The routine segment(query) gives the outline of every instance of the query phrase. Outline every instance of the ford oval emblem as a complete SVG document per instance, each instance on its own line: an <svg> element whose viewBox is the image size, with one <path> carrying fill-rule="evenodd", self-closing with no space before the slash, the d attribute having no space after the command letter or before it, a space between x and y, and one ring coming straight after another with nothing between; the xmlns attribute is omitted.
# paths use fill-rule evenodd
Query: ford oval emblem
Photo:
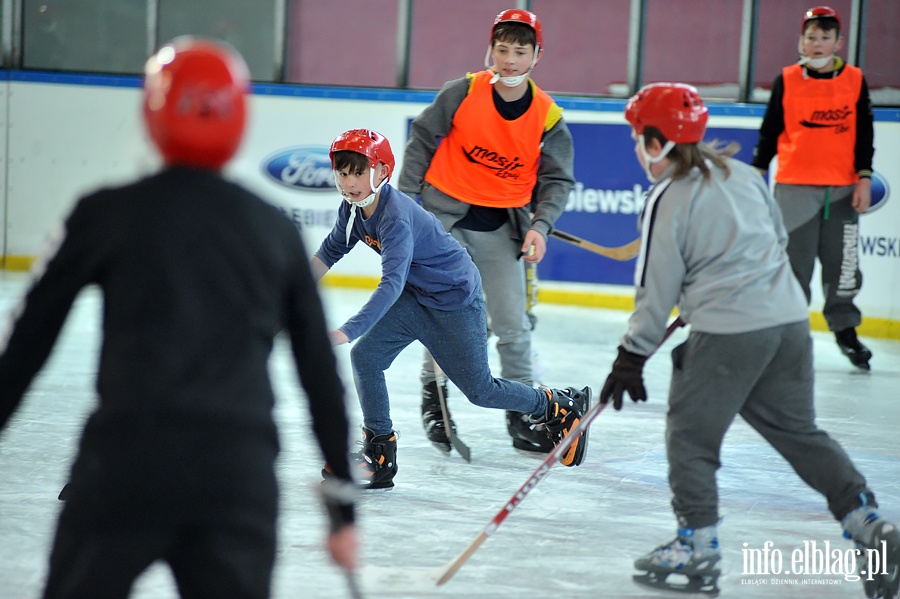
<svg viewBox="0 0 900 599"><path fill-rule="evenodd" d="M335 185L329 155L329 146L297 146L276 151L265 158L262 165L262 170L269 178L282 185L302 191L335 191Z"/></svg>
<svg viewBox="0 0 900 599"><path fill-rule="evenodd" d="M870 206L866 212L869 213L880 208L886 204L890 194L890 187L886 178L880 173L876 171L872 173L871 198L871 202Z"/></svg>

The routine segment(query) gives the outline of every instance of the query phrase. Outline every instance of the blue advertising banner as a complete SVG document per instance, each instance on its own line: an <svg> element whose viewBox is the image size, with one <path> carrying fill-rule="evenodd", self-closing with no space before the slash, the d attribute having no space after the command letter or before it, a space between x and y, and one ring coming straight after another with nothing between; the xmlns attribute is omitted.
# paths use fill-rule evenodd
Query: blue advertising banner
<svg viewBox="0 0 900 599"><path fill-rule="evenodd" d="M605 247L619 247L639 238L638 221L650 184L635 156L630 126L623 124L600 124L568 123L574 142L576 183L563 214L556 223L556 229ZM548 242L548 252L538 269L541 280L629 285L633 284L634 259L623 262L612 260L552 237ZM708 128L705 141L738 142L742 147L736 158L749 163L758 135L756 129Z"/></svg>

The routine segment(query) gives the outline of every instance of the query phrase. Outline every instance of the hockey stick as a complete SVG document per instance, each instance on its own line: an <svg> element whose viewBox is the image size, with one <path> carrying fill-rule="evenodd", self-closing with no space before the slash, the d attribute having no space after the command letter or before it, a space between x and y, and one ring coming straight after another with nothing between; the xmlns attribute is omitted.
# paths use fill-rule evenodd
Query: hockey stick
<svg viewBox="0 0 900 599"><path fill-rule="evenodd" d="M446 432L452 447L455 448L465 461L471 462L471 455L469 447L463 442L458 437L452 428L449 413L444 395L442 386L439 379L445 378L445 375L436 360L432 356L432 361L436 379L436 386Z"/></svg>
<svg viewBox="0 0 900 599"><path fill-rule="evenodd" d="M619 261L627 261L636 257L640 251L641 240L639 238L625 245L617 247L605 247L567 233L555 229L550 232L553 237L611 259Z"/></svg>
<svg viewBox="0 0 900 599"><path fill-rule="evenodd" d="M361 591L354 571L346 568L341 568L344 572L351 598L354 599L364 599Z"/></svg>
<svg viewBox="0 0 900 599"><path fill-rule="evenodd" d="M475 552L499 527L505 519L524 499L531 490L548 474L550 469L566 451L569 447L603 410L607 407L608 403L597 403L585 413L577 426L566 436L562 440L529 477L504 506L494 517L469 546L450 562L443 573L435 583L440 586L447 582L468 560ZM685 324L679 315L668 327L660 345L664 342L679 328Z"/></svg>
<svg viewBox="0 0 900 599"><path fill-rule="evenodd" d="M351 599L364 599L358 583L356 569L337 564L341 571L343 572ZM315 490L321 505L324 509L326 516L331 517L333 507L330 507L329 501L327 497L325 486L329 482L327 481L313 487Z"/></svg>

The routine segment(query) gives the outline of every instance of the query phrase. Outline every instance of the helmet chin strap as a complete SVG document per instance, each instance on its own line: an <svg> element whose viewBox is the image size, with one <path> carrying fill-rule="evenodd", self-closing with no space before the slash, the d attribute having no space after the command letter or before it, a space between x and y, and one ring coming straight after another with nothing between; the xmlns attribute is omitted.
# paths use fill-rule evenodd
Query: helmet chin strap
<svg viewBox="0 0 900 599"><path fill-rule="evenodd" d="M374 183L374 168L370 168L369 176L370 187L371 193L361 200L355 202L350 199L349 195L345 192L340 184L337 171L332 170L336 187L345 201L351 205L350 214L346 229L346 245L350 247L350 239L352 230L356 217L358 208L364 208L372 204L376 199L378 193L387 181L387 177L376 187Z"/></svg>
<svg viewBox="0 0 900 599"><path fill-rule="evenodd" d="M659 154L653 158L646 150L644 137L641 133L638 137L638 146L643 158L643 167L646 175L651 183L656 183L658 178L651 173L650 166L663 160L676 144L670 140L666 141Z"/></svg>
<svg viewBox="0 0 900 599"><path fill-rule="evenodd" d="M536 46L532 62L527 72L521 75L506 77L501 77L497 70L496 65L492 67L490 65L491 46L489 46L485 57L485 67L489 70L494 72L489 82L492 85L499 81L505 86L512 88L518 86L529 77L537 61L539 54L540 46Z"/></svg>
<svg viewBox="0 0 900 599"><path fill-rule="evenodd" d="M798 51L802 57L797 61L800 66L806 65L814 69L819 69L825 67L834 57L833 53L825 57L813 58L805 55L802 50L802 39L798 44Z"/></svg>

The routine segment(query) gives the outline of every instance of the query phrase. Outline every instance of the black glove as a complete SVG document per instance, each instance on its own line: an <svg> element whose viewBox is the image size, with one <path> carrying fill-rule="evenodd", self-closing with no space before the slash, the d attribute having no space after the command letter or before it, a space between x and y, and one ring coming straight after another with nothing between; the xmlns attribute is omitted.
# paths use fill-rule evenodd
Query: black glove
<svg viewBox="0 0 900 599"><path fill-rule="evenodd" d="M606 404L612 399L615 410L621 410L623 403L623 395L626 390L634 402L647 400L647 395L642 376L642 369L648 357L629 352L619 345L617 357L602 389L600 397L601 404Z"/></svg>

